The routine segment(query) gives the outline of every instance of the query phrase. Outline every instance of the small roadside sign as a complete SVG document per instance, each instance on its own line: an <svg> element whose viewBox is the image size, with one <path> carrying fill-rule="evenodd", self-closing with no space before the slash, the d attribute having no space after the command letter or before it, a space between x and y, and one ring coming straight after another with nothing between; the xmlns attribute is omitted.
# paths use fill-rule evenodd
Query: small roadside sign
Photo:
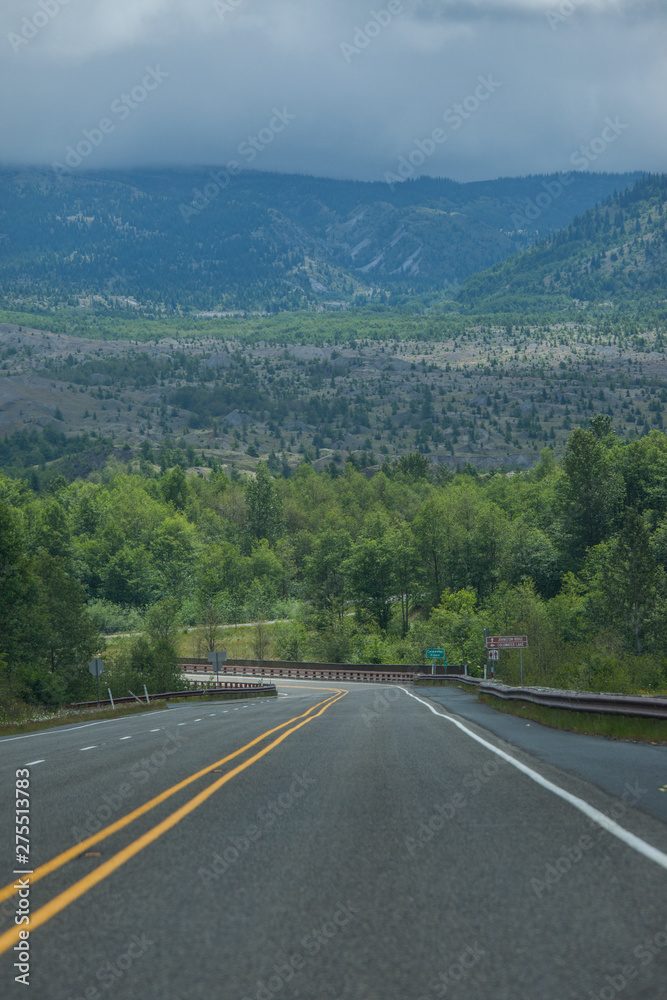
<svg viewBox="0 0 667 1000"><path fill-rule="evenodd" d="M213 665L216 670L218 670L221 664L225 662L227 657L226 651L213 651L208 654L208 658L209 662Z"/></svg>
<svg viewBox="0 0 667 1000"><path fill-rule="evenodd" d="M527 636L486 636L486 645L487 649L500 649L527 648L528 644Z"/></svg>
<svg viewBox="0 0 667 1000"><path fill-rule="evenodd" d="M499 660L499 650L497 649L493 649L489 650L489 659L493 661L495 661Z"/></svg>
<svg viewBox="0 0 667 1000"><path fill-rule="evenodd" d="M99 678L104 669L104 663L102 659L98 657L91 659L89 666L89 670L94 677L95 675L97 682L97 698L98 706L100 701L99 692Z"/></svg>
<svg viewBox="0 0 667 1000"><path fill-rule="evenodd" d="M426 658L441 659L445 659L445 650L442 648L430 648L426 650Z"/></svg>
<svg viewBox="0 0 667 1000"><path fill-rule="evenodd" d="M219 673L221 665L225 663L227 658L226 651L211 651L208 655L208 659L216 673L216 684L219 679Z"/></svg>

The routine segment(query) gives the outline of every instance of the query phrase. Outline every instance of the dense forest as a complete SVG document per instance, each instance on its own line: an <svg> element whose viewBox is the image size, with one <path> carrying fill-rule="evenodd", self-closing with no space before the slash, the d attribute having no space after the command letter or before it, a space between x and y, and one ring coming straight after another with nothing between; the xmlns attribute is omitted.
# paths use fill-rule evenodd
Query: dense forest
<svg viewBox="0 0 667 1000"><path fill-rule="evenodd" d="M561 461L547 447L532 471L514 474L433 468L424 454L412 453L387 463L372 476L348 462L344 469L315 470L307 460L293 471L271 473L262 462L254 475L186 469L186 458L169 467L113 457L86 480L53 479L47 491L36 494L24 479L0 477L0 547L2 551L0 645L4 704L14 699L53 704L92 694L86 661L105 644L101 633L138 629L144 632L111 658L111 667L127 686L146 684L155 691L172 679L178 629L191 624L214 631L223 622L287 619L273 630L270 650L282 659L423 664L426 647L444 645L451 663L464 658L474 672L483 660L483 629L530 637L524 664L528 680L546 685L613 690L660 690L667 686L667 436L656 429L629 444L615 435L605 414L572 431ZM513 653L502 654L499 676L517 679ZM267 655L266 634L260 633L256 653Z"/></svg>

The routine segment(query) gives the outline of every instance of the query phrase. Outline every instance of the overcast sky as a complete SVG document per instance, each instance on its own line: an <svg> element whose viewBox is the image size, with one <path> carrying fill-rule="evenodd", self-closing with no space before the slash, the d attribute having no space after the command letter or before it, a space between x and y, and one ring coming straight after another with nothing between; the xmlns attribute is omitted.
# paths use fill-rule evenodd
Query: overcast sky
<svg viewBox="0 0 667 1000"><path fill-rule="evenodd" d="M667 0L402 0L157 0L3 0L0 16L0 109L3 143L0 159L4 164L62 162L71 146L86 167L211 164L222 167L231 160L256 169L378 180L399 169L463 180L587 168L594 170L666 170L667 72Z"/></svg>

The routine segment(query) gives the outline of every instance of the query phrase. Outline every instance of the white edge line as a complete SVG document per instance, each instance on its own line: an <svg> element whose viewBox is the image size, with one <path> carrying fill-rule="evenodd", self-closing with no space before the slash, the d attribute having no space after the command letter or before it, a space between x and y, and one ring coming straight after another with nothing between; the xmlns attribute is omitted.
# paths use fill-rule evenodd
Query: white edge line
<svg viewBox="0 0 667 1000"><path fill-rule="evenodd" d="M55 727L41 731L20 736L5 738L0 739L0 743L10 742L20 740L42 736L51 736L63 733L75 731L93 726L122 721L129 719L141 718L142 714L136 713L130 716L123 716L102 720L67 728L61 727ZM158 710L150 714L154 715L186 709L188 706L182 705L167 709Z"/></svg>
<svg viewBox="0 0 667 1000"><path fill-rule="evenodd" d="M434 714L452 724L493 753L505 760L540 786L560 797L618 839L667 871L667 855L624 828L584 800L572 794L545 778L540 774L515 758L482 738L456 719L440 712L430 703L401 687L402 691L428 708Z"/></svg>

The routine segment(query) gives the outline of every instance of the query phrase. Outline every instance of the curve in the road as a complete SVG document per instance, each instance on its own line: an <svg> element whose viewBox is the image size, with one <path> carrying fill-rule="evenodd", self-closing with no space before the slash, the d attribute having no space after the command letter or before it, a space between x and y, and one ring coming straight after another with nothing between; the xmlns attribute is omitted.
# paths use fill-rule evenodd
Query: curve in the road
<svg viewBox="0 0 667 1000"><path fill-rule="evenodd" d="M409 696L427 707L434 714L453 724L477 742L513 766L541 786L559 797L580 811L596 824L639 853L667 871L667 855L623 827L584 800L553 783L534 770L493 744L485 740L456 719L439 711L430 703L401 687L401 689Z"/></svg>

